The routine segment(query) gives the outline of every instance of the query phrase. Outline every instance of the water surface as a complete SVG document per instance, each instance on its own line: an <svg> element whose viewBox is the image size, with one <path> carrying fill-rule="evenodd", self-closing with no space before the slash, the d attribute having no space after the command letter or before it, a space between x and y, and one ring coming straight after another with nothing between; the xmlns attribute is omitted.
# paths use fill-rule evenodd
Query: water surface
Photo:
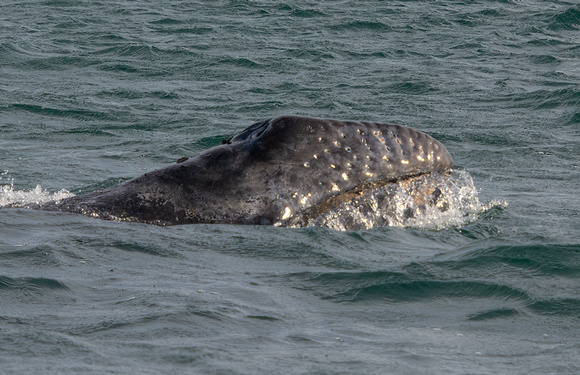
<svg viewBox="0 0 580 375"><path fill-rule="evenodd" d="M386 228L346 232L316 227L299 229L219 225L191 225L164 227L98 220L73 214L0 209L0 373L103 373L320 374L381 373L577 374L580 349L580 180L579 176L580 70L579 49L580 9L576 1L433 1L311 2L219 1L215 2L153 1L81 2L63 1L4 1L0 7L0 200L50 196L64 189L76 194L107 187L220 143L254 122L277 115L290 114L397 123L425 131L447 146L458 169L472 176L482 202L505 202L462 224L436 228Z"/></svg>

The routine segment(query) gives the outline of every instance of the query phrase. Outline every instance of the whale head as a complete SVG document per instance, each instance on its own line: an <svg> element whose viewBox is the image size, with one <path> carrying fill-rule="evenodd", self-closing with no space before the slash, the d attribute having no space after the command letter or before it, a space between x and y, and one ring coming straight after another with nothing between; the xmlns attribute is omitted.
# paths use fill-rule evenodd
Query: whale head
<svg viewBox="0 0 580 375"><path fill-rule="evenodd" d="M223 143L207 150L194 157L152 172L105 190L67 199L58 204L48 205L44 208L78 212L101 218L147 222L157 224L206 223L230 223L287 225L293 217L315 206L355 190L364 191L373 186L434 172L444 172L453 168L452 158L442 144L430 136L408 127L370 122L343 121L294 116L280 116L256 123Z"/></svg>

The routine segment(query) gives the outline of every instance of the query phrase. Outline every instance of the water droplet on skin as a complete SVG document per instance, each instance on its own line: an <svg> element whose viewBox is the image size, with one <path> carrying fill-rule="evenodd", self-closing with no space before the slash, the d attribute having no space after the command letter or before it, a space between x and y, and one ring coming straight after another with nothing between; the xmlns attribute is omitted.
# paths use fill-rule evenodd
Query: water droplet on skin
<svg viewBox="0 0 580 375"><path fill-rule="evenodd" d="M286 219L290 218L291 214L291 209L289 207L285 207L284 213L282 217L282 220L286 220Z"/></svg>

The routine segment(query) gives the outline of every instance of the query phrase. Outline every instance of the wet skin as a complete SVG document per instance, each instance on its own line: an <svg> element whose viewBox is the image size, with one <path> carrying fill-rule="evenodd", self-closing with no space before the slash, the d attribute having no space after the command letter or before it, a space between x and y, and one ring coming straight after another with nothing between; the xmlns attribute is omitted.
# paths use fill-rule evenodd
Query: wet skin
<svg viewBox="0 0 580 375"><path fill-rule="evenodd" d="M398 181L429 173L444 173L452 168L452 159L443 145L428 135L407 127L377 123L333 120L291 116L281 116L254 124L220 145L209 149L192 158L182 158L175 163L110 188L34 207L39 209L74 212L104 219L142 222L161 225L193 223L220 223L286 225L301 213L312 211L312 207L323 207L325 202L342 201L354 191Z"/></svg>

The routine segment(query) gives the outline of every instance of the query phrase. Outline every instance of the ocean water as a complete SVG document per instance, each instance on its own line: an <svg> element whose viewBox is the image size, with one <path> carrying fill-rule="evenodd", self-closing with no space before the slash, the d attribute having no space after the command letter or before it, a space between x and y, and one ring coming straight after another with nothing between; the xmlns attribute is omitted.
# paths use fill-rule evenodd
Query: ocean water
<svg viewBox="0 0 580 375"><path fill-rule="evenodd" d="M580 7L576 0L350 1L24 1L3 0L0 4L0 204L50 199L107 187L211 147L257 121L284 114L397 123L424 131L444 143L455 160L456 170L474 181L478 201L487 209L469 213L467 220L431 226L384 227L361 231L340 231L322 227L280 228L266 226L190 225L165 227L99 220L74 214L0 208L0 374L161 374L580 374Z"/></svg>

